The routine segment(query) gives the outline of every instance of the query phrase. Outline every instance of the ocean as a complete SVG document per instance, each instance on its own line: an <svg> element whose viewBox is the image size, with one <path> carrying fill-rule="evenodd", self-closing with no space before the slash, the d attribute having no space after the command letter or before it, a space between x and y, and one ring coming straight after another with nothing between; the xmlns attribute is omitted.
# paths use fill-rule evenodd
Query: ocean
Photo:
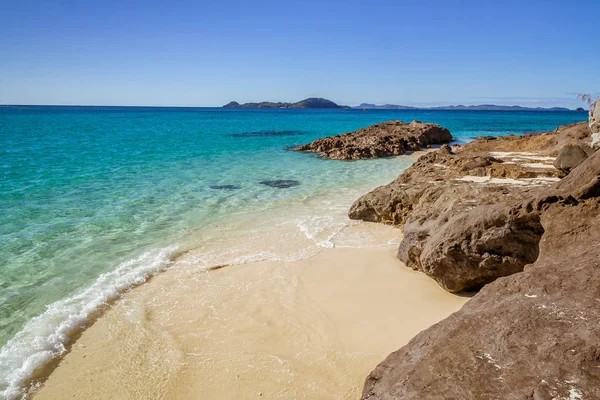
<svg viewBox="0 0 600 400"><path fill-rule="evenodd" d="M199 268L267 259L283 260L310 257L323 248L338 246L370 246L369 239L346 234L345 228L357 223L349 221L345 214L352 201L368 190L392 180L414 161L407 157L349 162L324 160L315 155L290 151L290 147L392 119L437 122L450 130L458 142L466 142L480 135L503 135L552 130L559 126L588 119L586 112L393 111L377 110L238 110L207 108L75 107L32 106L26 107L0 107L0 278L0 397L15 398L37 369L64 352L74 334L119 295L173 264L174 260L186 256ZM268 186L267 181L290 180L291 187Z"/></svg>

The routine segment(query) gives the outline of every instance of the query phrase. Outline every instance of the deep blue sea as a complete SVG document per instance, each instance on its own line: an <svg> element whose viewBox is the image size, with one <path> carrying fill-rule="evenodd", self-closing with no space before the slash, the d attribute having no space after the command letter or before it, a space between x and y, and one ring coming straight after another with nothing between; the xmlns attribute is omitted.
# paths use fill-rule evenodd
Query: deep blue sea
<svg viewBox="0 0 600 400"><path fill-rule="evenodd" d="M459 142L466 142L479 135L501 135L554 130L557 126L585 120L586 112L393 111L371 110L244 110L191 108L97 107L0 107L0 348L0 396L10 397L36 368L62 352L72 333L109 300L167 267L175 257L190 249L203 249L205 242L239 229L227 224L230 219L252 221L260 218L264 225L265 215L277 214L278 221L289 217L308 238L323 237L317 244L330 243L327 223L337 226L342 222L311 214L324 205L345 210L359 194L393 179L412 162L407 157L349 162L323 160L314 155L288 151L290 146L306 143L320 137L346 132L391 119L436 122L448 128ZM259 183L268 180L296 180L299 184L289 188L276 188ZM209 259L205 263L235 261L224 253Z"/></svg>

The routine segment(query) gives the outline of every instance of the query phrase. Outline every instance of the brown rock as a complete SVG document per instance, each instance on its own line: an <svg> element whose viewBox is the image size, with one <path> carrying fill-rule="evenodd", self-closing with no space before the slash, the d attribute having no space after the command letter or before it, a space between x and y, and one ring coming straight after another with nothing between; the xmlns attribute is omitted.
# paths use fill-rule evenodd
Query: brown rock
<svg viewBox="0 0 600 400"><path fill-rule="evenodd" d="M448 291L455 292L476 290L500 277L510 275L523 270L524 266L535 261L538 255L538 245L543 232L540 222L540 206L551 202L543 191L560 172L551 165L556 146L569 140L585 142L590 137L581 137L584 123L561 128L552 133L498 138L494 140L484 138L457 148L454 154L448 146L423 156L393 182L378 188L358 199L349 210L349 218L403 226L404 236L398 251L398 258L411 268L421 271L432 277ZM523 200L539 198L536 204L523 205ZM585 187L579 177L576 184L579 191ZM526 153L516 151L519 147L526 148ZM489 147L489 143L496 143L494 148Z"/></svg>
<svg viewBox="0 0 600 400"><path fill-rule="evenodd" d="M591 139L591 131L588 122L581 122L559 127L553 132L529 134L518 136L513 135L497 137L497 140L477 140L462 147L468 147L464 151L470 152L475 154L479 153L500 152L540 152L550 156L555 156L563 146L569 143L578 143L590 145Z"/></svg>
<svg viewBox="0 0 600 400"><path fill-rule="evenodd" d="M296 151L319 152L325 158L344 160L355 160L367 158L376 158L402 155L409 151L416 151L431 145L447 143L453 140L449 131L436 124L417 122L405 123L398 121L390 121L361 129L357 131L320 139L308 144L296 147Z"/></svg>
<svg viewBox="0 0 600 400"><path fill-rule="evenodd" d="M562 148L559 152L555 161L553 165L565 175L585 161L588 157L588 153L590 152L590 147L586 145L587 149L583 146L576 144L568 144Z"/></svg>
<svg viewBox="0 0 600 400"><path fill-rule="evenodd" d="M454 216L447 221L430 230L430 236L422 243L419 269L437 281L442 287L451 292L461 292L477 290L500 277L514 274L523 270L524 266L537 260L539 249L539 242L544 231L541 225L539 215L533 212L524 212L517 207L504 204L493 204L479 207Z"/></svg>
<svg viewBox="0 0 600 400"><path fill-rule="evenodd" d="M488 221L510 209L514 220L526 216L537 216L543 232L539 244L539 255L533 264L525 267L524 271L499 279L487 285L458 312L415 337L409 344L386 358L368 377L363 392L363 399L375 400L448 399L600 399L600 291L600 153L596 152L564 179L549 187L539 189L537 194L519 204L494 206L484 211L477 208L461 221L467 231L480 223L483 214ZM472 246L480 237L470 238L463 245ZM527 231L531 225L527 222L524 227Z"/></svg>
<svg viewBox="0 0 600 400"><path fill-rule="evenodd" d="M421 333L406 346L386 358L367 378L362 399L374 400L449 399L600 399L600 308L597 303L600 295L600 206L595 199L576 205L553 204L543 215L542 224L546 232L541 243L539 260L523 272L499 280L486 286L457 313Z"/></svg>

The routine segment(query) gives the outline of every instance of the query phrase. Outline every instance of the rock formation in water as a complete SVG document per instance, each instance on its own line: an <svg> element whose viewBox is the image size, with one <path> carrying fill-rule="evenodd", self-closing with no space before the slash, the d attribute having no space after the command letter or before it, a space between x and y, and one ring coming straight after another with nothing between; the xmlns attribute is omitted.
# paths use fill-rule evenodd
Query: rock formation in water
<svg viewBox="0 0 600 400"><path fill-rule="evenodd" d="M388 121L351 132L315 140L314 142L294 148L298 151L318 152L325 158L343 160L354 160L370 158L388 157L402 155L410 151L416 151L429 146L450 143L453 139L449 131L436 124L413 121L407 124L400 121Z"/></svg>

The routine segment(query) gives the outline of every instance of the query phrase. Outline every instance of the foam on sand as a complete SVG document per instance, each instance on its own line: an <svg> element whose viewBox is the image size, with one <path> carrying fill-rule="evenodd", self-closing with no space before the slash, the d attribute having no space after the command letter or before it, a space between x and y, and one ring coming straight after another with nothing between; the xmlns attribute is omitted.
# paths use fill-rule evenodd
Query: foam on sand
<svg viewBox="0 0 600 400"><path fill-rule="evenodd" d="M20 398L24 395L26 385L39 371L56 357L66 352L69 343L73 335L83 328L94 314L111 301L115 299L125 290L146 281L149 277L165 269L171 263L172 257L176 255L177 245L166 248L147 252L137 258L123 263L113 271L102 275L87 289L71 297L49 305L44 313L30 321L0 350L0 398L11 400Z"/></svg>

